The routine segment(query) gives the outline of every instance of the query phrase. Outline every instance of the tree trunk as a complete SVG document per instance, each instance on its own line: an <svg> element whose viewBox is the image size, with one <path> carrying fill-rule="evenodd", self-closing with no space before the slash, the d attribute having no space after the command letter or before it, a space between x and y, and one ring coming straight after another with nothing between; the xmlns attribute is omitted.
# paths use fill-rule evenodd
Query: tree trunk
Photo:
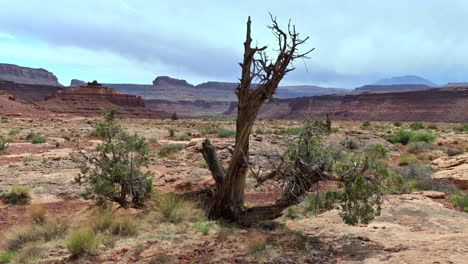
<svg viewBox="0 0 468 264"><path fill-rule="evenodd" d="M287 33L280 29L275 18L271 17L273 24L271 28L278 41L279 46L277 59L271 62L264 51L267 47L251 47L251 21L249 16L247 23L247 32L244 44L244 56L243 61L240 65L242 69L242 74L239 85L236 90L238 101L238 109L236 125L236 137L235 146L226 174L217 157L215 149L207 138L203 144L202 153L216 183L216 187L210 203L208 216L213 219L223 218L244 224L249 222L253 219L263 220L277 218L287 206L283 201L278 201L275 205L248 209L244 208L244 192L249 160L249 137L256 118L264 102L272 98L275 93L279 83L287 72L291 71L295 68L288 68L289 63L295 59L305 57L311 50L302 54L296 54L297 47L305 42L308 38L301 40L293 27L289 25ZM253 87L252 83L255 79L259 83Z"/></svg>

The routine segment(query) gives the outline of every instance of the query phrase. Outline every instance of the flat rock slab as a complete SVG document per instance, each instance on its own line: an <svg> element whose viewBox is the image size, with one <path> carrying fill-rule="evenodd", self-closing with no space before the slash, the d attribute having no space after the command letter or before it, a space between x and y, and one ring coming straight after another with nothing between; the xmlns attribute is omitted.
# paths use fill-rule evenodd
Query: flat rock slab
<svg viewBox="0 0 468 264"><path fill-rule="evenodd" d="M431 199L419 194L411 194L399 196L389 196L383 207L382 214L369 225L349 226L343 223L337 210L328 212L313 217L296 221L287 222L287 226L291 229L304 232L304 234L326 240L333 244L341 259L340 263L465 263L468 255L468 214L446 208L441 204L436 202Z"/></svg>
<svg viewBox="0 0 468 264"><path fill-rule="evenodd" d="M450 157L442 157L437 159L432 162L432 164L440 168L440 170L433 174L433 178L440 179L445 179L451 181L461 189L468 189L468 154L459 155Z"/></svg>

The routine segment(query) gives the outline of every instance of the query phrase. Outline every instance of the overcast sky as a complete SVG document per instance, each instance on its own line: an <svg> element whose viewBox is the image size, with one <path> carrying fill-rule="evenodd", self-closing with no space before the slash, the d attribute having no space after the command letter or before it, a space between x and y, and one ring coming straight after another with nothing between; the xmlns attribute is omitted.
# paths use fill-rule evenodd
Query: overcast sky
<svg viewBox="0 0 468 264"><path fill-rule="evenodd" d="M310 36L308 48L316 48L309 60L296 62L297 70L286 77L283 84L308 84L332 87L353 88L383 78L410 74L424 77L438 84L468 81L468 35L467 30L468 0L398 0L386 1L364 0L254 0L221 1L209 0L186 1L176 0L0 0L0 63L9 63L37 68L41 67L53 72L62 84L67 85L73 77L87 81L95 80L106 83L136 83L149 84L156 76L165 75L183 79L195 84L210 80L217 81L236 81L241 74L237 62L241 62L245 32L245 23L248 16L252 17L253 39L260 45L269 45L274 48L275 43L266 27L269 23L268 11L277 16L280 23L285 25L290 18L301 34Z"/></svg>

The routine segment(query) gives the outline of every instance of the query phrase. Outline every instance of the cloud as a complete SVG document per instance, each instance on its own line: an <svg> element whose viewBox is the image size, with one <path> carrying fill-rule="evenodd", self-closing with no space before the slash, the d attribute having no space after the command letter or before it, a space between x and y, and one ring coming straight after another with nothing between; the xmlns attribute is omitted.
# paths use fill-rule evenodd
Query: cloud
<svg viewBox="0 0 468 264"><path fill-rule="evenodd" d="M14 40L15 38L15 37L9 34L0 32L0 39Z"/></svg>
<svg viewBox="0 0 468 264"><path fill-rule="evenodd" d="M47 44L40 47L52 49L56 47L82 49L94 54L93 60L103 67L111 65L107 54L118 57L124 62L121 67L153 67L150 65L164 65L150 70L154 75L178 75L193 82L200 80L220 80L235 81L239 74L238 64L242 57L242 45L245 35L245 22L248 15L253 17L253 39L261 45L275 42L266 26L269 22L268 11L276 15L283 24L291 17L300 32L311 37L309 45L316 48L309 61L296 63L298 69L284 80L289 83L329 84L335 86L350 87L374 81L379 78L397 75L416 74L440 83L462 81L468 69L468 37L460 19L468 15L468 2L460 0L447 2L435 0L356 1L346 0L297 0L287 4L283 1L226 1L204 0L196 1L90 0L86 1L32 0L20 8L15 1L1 1L0 26L4 34L18 36ZM152 80L135 79L136 82L148 82ZM128 78L142 78L135 74ZM120 79L117 74L110 79ZM86 59L77 57L78 62ZM137 70L128 68L129 73Z"/></svg>

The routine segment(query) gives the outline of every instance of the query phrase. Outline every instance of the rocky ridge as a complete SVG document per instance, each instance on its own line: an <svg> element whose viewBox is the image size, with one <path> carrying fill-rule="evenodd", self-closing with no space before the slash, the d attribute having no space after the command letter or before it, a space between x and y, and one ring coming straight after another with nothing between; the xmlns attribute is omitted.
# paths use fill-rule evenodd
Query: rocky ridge
<svg viewBox="0 0 468 264"><path fill-rule="evenodd" d="M58 81L57 77L52 73L42 68L38 69L23 67L11 64L0 63L0 79L11 81L22 84L30 84L39 85L56 86L61 87L62 85Z"/></svg>

